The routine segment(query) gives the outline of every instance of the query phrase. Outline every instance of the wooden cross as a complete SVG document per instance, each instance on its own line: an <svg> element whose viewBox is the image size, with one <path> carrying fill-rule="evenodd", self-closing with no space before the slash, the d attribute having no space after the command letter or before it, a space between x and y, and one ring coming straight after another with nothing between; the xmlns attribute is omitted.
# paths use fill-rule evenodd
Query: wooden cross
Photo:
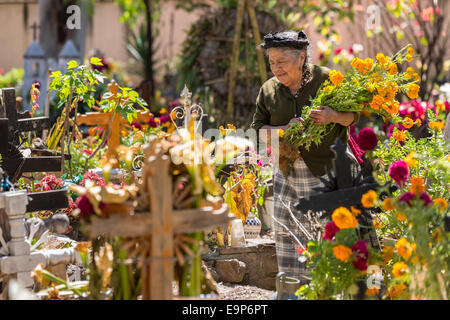
<svg viewBox="0 0 450 320"><path fill-rule="evenodd" d="M32 26L30 28L34 29L33 30L33 40L37 40L37 29L41 29L40 28L35 21Z"/></svg>
<svg viewBox="0 0 450 320"><path fill-rule="evenodd" d="M111 122L112 112L105 113L103 112L89 112L85 114L79 114L77 117L77 124L80 125L84 124L91 126L97 126L101 127L104 135L106 132ZM112 123L107 145L109 147L105 156L108 159L114 158L116 149L120 144L120 131L121 127L129 125L129 122L121 117L119 114L116 114ZM148 110L144 111L140 110L137 117L134 121L139 122L149 122L152 115ZM118 169L118 164L114 166Z"/></svg>
<svg viewBox="0 0 450 320"><path fill-rule="evenodd" d="M1 165L5 172L9 175L11 182L15 182L20 177L23 172L40 172L59 171L61 167L61 156L50 156L30 157L24 158L18 149L20 132L40 131L49 128L50 122L47 117L31 117L29 112L18 113L16 107L15 89L12 88L2 89L4 105L6 114L6 118L0 118L0 153L2 157Z"/></svg>
<svg viewBox="0 0 450 320"><path fill-rule="evenodd" d="M216 210L211 210L207 208L175 210L172 209L172 178L169 174L170 158L164 155L149 153L151 147L144 150L146 161L142 170L143 174L143 185L139 187L149 195L149 206L150 212L137 212L133 215L123 214L117 214L111 215L107 218L92 218L90 224L83 229L89 237L93 239L101 235L112 237L151 237L151 255L148 259L148 267L144 266L148 279L142 283L142 299L172 299L172 283L174 276L175 257L174 252L174 235L183 234L208 230L215 226L220 225L226 226L235 215L229 213L227 204L223 204L221 208Z"/></svg>

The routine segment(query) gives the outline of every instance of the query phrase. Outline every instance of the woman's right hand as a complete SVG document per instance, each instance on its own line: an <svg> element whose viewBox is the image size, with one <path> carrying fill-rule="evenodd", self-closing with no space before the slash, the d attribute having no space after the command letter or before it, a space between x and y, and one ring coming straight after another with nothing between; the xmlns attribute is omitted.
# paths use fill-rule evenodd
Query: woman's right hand
<svg viewBox="0 0 450 320"><path fill-rule="evenodd" d="M287 125L286 125L284 130L287 130L290 126L291 124L301 122L303 125L305 121L304 120L302 117L295 117L297 118L292 118Z"/></svg>

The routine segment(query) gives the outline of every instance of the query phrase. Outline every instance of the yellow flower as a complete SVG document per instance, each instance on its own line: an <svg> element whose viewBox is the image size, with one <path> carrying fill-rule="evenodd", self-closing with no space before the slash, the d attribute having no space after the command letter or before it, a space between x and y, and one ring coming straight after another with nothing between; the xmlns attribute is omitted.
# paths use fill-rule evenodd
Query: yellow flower
<svg viewBox="0 0 450 320"><path fill-rule="evenodd" d="M406 60L409 62L411 62L413 59L412 55L408 54L406 56Z"/></svg>
<svg viewBox="0 0 450 320"><path fill-rule="evenodd" d="M373 207L374 204L377 199L377 195L375 191L374 190L370 190L362 196L361 201L362 205L366 208L370 208Z"/></svg>
<svg viewBox="0 0 450 320"><path fill-rule="evenodd" d="M355 228L358 224L357 220L355 217L347 208L343 207L338 207L340 208L335 209L332 215L332 221L334 221L337 227L340 229Z"/></svg>
<svg viewBox="0 0 450 320"><path fill-rule="evenodd" d="M410 181L410 192L416 195L418 195L424 192L425 190L425 186L424 181L422 177L412 177Z"/></svg>
<svg viewBox="0 0 450 320"><path fill-rule="evenodd" d="M278 129L277 132L279 137L282 138L283 138L285 133L283 129Z"/></svg>
<svg viewBox="0 0 450 320"><path fill-rule="evenodd" d="M406 91L407 95L410 99L416 99L418 97L418 93L421 87L414 83L410 83Z"/></svg>
<svg viewBox="0 0 450 320"><path fill-rule="evenodd" d="M419 127L423 124L422 123L420 119L415 119L417 120L413 123L418 127Z"/></svg>
<svg viewBox="0 0 450 320"><path fill-rule="evenodd" d="M446 210L445 209L448 207L448 203L445 199L441 198L437 198L433 201L434 203L434 205L438 207L440 211Z"/></svg>
<svg viewBox="0 0 450 320"><path fill-rule="evenodd" d="M222 125L219 127L219 129L222 135L226 135L226 131Z"/></svg>
<svg viewBox="0 0 450 320"><path fill-rule="evenodd" d="M352 249L349 248L343 245L338 245L333 247L333 253L337 259L343 262L347 261L350 257L352 254Z"/></svg>
<svg viewBox="0 0 450 320"><path fill-rule="evenodd" d="M429 127L438 131L444 129L445 127L445 123L442 121L436 121L434 122L430 121L429 123Z"/></svg>
<svg viewBox="0 0 450 320"><path fill-rule="evenodd" d="M339 71L335 70L331 70L329 74L329 76L331 81L334 85L338 85L343 81L344 77L344 75Z"/></svg>
<svg viewBox="0 0 450 320"><path fill-rule="evenodd" d="M38 265L37 265L33 271L31 273L31 277L36 279L36 281L40 284L43 282L44 278L43 273L44 267L42 263Z"/></svg>
<svg viewBox="0 0 450 320"><path fill-rule="evenodd" d="M418 82L421 81L421 78L416 72L413 76L415 82L416 81Z"/></svg>
<svg viewBox="0 0 450 320"><path fill-rule="evenodd" d="M227 129L231 131L235 131L234 132L236 131L236 127L232 124L227 124Z"/></svg>
<svg viewBox="0 0 450 320"><path fill-rule="evenodd" d="M388 210L392 210L396 207L395 206L392 202L392 199L389 197L387 197L387 198L383 200L383 205L384 209L390 211Z"/></svg>
<svg viewBox="0 0 450 320"><path fill-rule="evenodd" d="M334 86L328 85L330 86L326 86L322 89L327 92L331 92L334 88Z"/></svg>
<svg viewBox="0 0 450 320"><path fill-rule="evenodd" d="M415 54L413 53L415 53L413 48L411 47L409 47L408 50L408 54L412 56Z"/></svg>
<svg viewBox="0 0 450 320"><path fill-rule="evenodd" d="M367 295L365 296L371 297L377 295L379 291L379 289L375 287L376 288L368 289L367 289L365 293Z"/></svg>
<svg viewBox="0 0 450 320"><path fill-rule="evenodd" d="M445 107L444 103L443 103L438 99L435 104L436 104L436 109L438 112L442 112L445 111Z"/></svg>
<svg viewBox="0 0 450 320"><path fill-rule="evenodd" d="M413 152L411 152L404 160L407 164L409 168L411 168L415 167L417 161L415 159L415 153Z"/></svg>
<svg viewBox="0 0 450 320"><path fill-rule="evenodd" d="M166 108L162 107L164 108L161 108L159 112L160 114L164 114L168 112L167 111Z"/></svg>
<svg viewBox="0 0 450 320"><path fill-rule="evenodd" d="M405 132L402 130L395 130L392 135L394 138L396 140L400 142L404 142L405 141L407 137Z"/></svg>
<svg viewBox="0 0 450 320"><path fill-rule="evenodd" d="M404 276L408 271L408 266L403 262L398 262L393 265L392 272L393 276L397 278Z"/></svg>
<svg viewBox="0 0 450 320"><path fill-rule="evenodd" d="M396 242L395 249L396 249L398 254L406 261L408 261L408 260L412 254L415 248L415 244L414 246L410 243L403 237Z"/></svg>
<svg viewBox="0 0 450 320"><path fill-rule="evenodd" d="M361 214L361 210L358 209L352 206L350 208L352 213L356 216L359 216L357 215Z"/></svg>

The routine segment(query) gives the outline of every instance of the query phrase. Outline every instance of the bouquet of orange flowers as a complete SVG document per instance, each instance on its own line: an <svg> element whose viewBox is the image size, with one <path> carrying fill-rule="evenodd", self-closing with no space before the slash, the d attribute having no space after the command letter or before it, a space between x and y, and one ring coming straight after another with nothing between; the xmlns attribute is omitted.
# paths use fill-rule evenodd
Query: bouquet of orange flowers
<svg viewBox="0 0 450 320"><path fill-rule="evenodd" d="M321 143L323 135L331 130L335 123L331 123L323 125L315 125L309 117L310 111L320 106L327 106L339 112L356 112L367 111L388 118L397 114L399 110L399 103L396 99L398 92L406 93L409 98L414 99L418 97L420 76L409 66L405 72L398 72L398 65L412 61L414 54L413 48L409 44L391 57L378 52L375 62L372 58L363 59L354 58L351 63L351 70L344 76L340 71L332 70L329 75L330 79L324 82L320 88L316 97L311 100L311 104L303 109L302 116L305 120L304 124L299 122L291 125L285 132L285 140L296 148L303 146L308 150L313 142L317 145Z"/></svg>

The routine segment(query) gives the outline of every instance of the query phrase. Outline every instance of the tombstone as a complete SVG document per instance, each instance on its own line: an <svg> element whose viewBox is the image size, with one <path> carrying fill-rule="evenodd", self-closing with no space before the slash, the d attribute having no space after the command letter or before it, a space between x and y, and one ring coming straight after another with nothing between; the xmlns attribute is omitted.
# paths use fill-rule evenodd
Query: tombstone
<svg viewBox="0 0 450 320"><path fill-rule="evenodd" d="M22 91L23 101L23 110L31 111L30 100L30 93L31 87L34 81L39 81L41 85L41 90L45 90L47 87L48 72L48 68L47 59L44 52L39 44L36 40L33 40L31 44L27 50L24 55L24 78ZM45 92L41 92L41 94L38 99L38 103L41 108L42 111L46 102L46 96Z"/></svg>

